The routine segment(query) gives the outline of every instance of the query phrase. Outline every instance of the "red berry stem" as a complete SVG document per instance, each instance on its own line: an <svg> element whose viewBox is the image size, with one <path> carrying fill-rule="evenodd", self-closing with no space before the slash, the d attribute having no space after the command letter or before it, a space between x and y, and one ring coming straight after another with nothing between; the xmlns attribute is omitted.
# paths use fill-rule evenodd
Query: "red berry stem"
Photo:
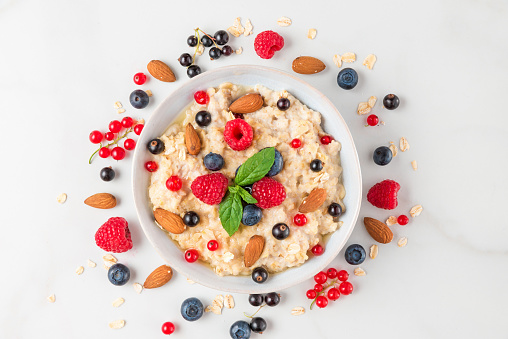
<svg viewBox="0 0 508 339"><path fill-rule="evenodd" d="M266 307L266 304L262 304L264 305L261 305L255 313L249 316L250 315L247 315L244 311L244 316L245 316L252 319L265 305Z"/></svg>
<svg viewBox="0 0 508 339"><path fill-rule="evenodd" d="M310 306L309 309L312 310L312 308L316 301L318 296L322 295L326 293L327 289L333 286L338 282L338 278L335 278L322 289L322 291L318 292L316 296Z"/></svg>
<svg viewBox="0 0 508 339"><path fill-rule="evenodd" d="M93 157L97 154L102 147L108 147L118 144L119 141L124 138L131 132L133 131L133 127L127 129L124 134L120 136L120 134L118 137L108 144L104 146L101 143L99 147L90 157L88 163L91 164L92 162Z"/></svg>

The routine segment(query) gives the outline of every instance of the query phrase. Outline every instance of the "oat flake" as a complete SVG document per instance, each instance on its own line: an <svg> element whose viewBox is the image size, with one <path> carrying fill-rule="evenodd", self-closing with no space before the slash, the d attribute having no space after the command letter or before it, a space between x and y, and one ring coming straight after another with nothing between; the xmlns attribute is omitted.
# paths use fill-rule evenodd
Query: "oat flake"
<svg viewBox="0 0 508 339"><path fill-rule="evenodd" d="M416 160L413 160L411 163L411 165L414 171L415 169L415 172L418 168L418 165Z"/></svg>
<svg viewBox="0 0 508 339"><path fill-rule="evenodd" d="M389 147L392 152L393 157L396 157L398 153L398 150L396 145L392 142L390 142L390 146Z"/></svg>
<svg viewBox="0 0 508 339"><path fill-rule="evenodd" d="M375 259L377 257L378 253L378 245L375 245L375 244L370 247L370 257L371 259Z"/></svg>
<svg viewBox="0 0 508 339"><path fill-rule="evenodd" d="M121 306L125 301L123 298L117 298L117 299L113 301L112 305L116 308Z"/></svg>
<svg viewBox="0 0 508 339"><path fill-rule="evenodd" d="M282 27L286 27L291 25L292 23L291 19L287 17L281 17L277 20L277 24Z"/></svg>
<svg viewBox="0 0 508 339"><path fill-rule="evenodd" d="M371 108L367 102L361 102L358 106L357 110L357 114L359 115L363 115L367 114L371 112Z"/></svg>
<svg viewBox="0 0 508 339"><path fill-rule="evenodd" d="M299 252L300 250L300 245L295 243L288 245L288 253L291 254L295 254Z"/></svg>
<svg viewBox="0 0 508 339"><path fill-rule="evenodd" d="M227 252L223 254L222 258L224 262L228 263L232 260L234 259L234 254L230 252Z"/></svg>
<svg viewBox="0 0 508 339"><path fill-rule="evenodd" d="M114 107L115 109L119 109L123 107L122 103L118 101L114 103Z"/></svg>
<svg viewBox="0 0 508 339"><path fill-rule="evenodd" d="M56 298L54 294L51 294L51 295L47 297L47 301L50 303L54 303L56 300Z"/></svg>
<svg viewBox="0 0 508 339"><path fill-rule="evenodd" d="M63 204L67 199L67 194L63 193L62 193L57 196L57 202L61 204Z"/></svg>
<svg viewBox="0 0 508 339"><path fill-rule="evenodd" d="M375 105L377 101L377 97L373 96L372 96L368 99L368 103L369 107L373 108Z"/></svg>
<svg viewBox="0 0 508 339"><path fill-rule="evenodd" d="M252 34L253 30L253 27L251 22L250 19L247 19L245 25L244 36L248 36Z"/></svg>
<svg viewBox="0 0 508 339"><path fill-rule="evenodd" d="M235 306L235 304L233 296L228 294L228 295L225 296L225 303L224 303L226 308L229 309L233 309Z"/></svg>
<svg viewBox="0 0 508 339"><path fill-rule="evenodd" d="M142 285L138 283L134 283L133 286L134 289L137 294L140 294L142 292L143 288L143 286Z"/></svg>
<svg viewBox="0 0 508 339"><path fill-rule="evenodd" d="M339 54L335 54L333 57L333 61L335 65L339 68L341 68L342 64L341 56Z"/></svg>
<svg viewBox="0 0 508 339"><path fill-rule="evenodd" d="M399 239L397 243L398 247L403 247L407 245L408 239L405 237L403 237Z"/></svg>
<svg viewBox="0 0 508 339"><path fill-rule="evenodd" d="M107 254L103 256L103 260L106 261L115 263L117 262L117 258L113 256L114 255L107 253L109 254Z"/></svg>
<svg viewBox="0 0 508 339"><path fill-rule="evenodd" d="M391 226L397 224L398 224L397 217L393 216L390 216L386 221L387 226Z"/></svg>
<svg viewBox="0 0 508 339"><path fill-rule="evenodd" d="M98 265L97 264L91 260L89 259L88 258L87 264L89 267L94 268Z"/></svg>
<svg viewBox="0 0 508 339"><path fill-rule="evenodd" d="M242 46L241 48L240 46L235 52L237 55L242 54L243 50Z"/></svg>
<svg viewBox="0 0 508 339"><path fill-rule="evenodd" d="M317 32L317 30L313 28L309 29L308 32L307 37L310 39L315 39Z"/></svg>
<svg viewBox="0 0 508 339"><path fill-rule="evenodd" d="M305 309L302 307L296 307L291 310L291 315L297 316L299 315L303 315L305 313Z"/></svg>
<svg viewBox="0 0 508 339"><path fill-rule="evenodd" d="M359 268L355 268L354 273L357 276L365 276L366 274L366 273L362 268L358 267Z"/></svg>
<svg viewBox="0 0 508 339"><path fill-rule="evenodd" d="M375 55L371 54L370 54L364 59L363 64L365 66L370 70L374 67L374 63L375 65L377 59Z"/></svg>
<svg viewBox="0 0 508 339"><path fill-rule="evenodd" d="M212 304L214 306L216 306L222 309L224 305L224 296L222 295L217 295L213 301Z"/></svg>
<svg viewBox="0 0 508 339"><path fill-rule="evenodd" d="M84 271L84 267L83 266L79 266L76 270L77 271L75 271L77 275L81 275Z"/></svg>
<svg viewBox="0 0 508 339"><path fill-rule="evenodd" d="M152 97L153 94L151 90L146 90L145 93L150 97Z"/></svg>
<svg viewBox="0 0 508 339"><path fill-rule="evenodd" d="M400 140L399 147L402 152L404 152L410 149L410 146L406 138L404 137L403 136Z"/></svg>
<svg viewBox="0 0 508 339"><path fill-rule="evenodd" d="M423 207L420 205L415 205L417 206L412 207L410 211L410 214L413 218L420 215L423 210Z"/></svg>
<svg viewBox="0 0 508 339"><path fill-rule="evenodd" d="M238 37L242 34L243 34L245 30L241 24L241 18L239 17L238 16L235 20L234 25L229 27L227 30L233 35L236 37Z"/></svg>
<svg viewBox="0 0 508 339"><path fill-rule="evenodd" d="M120 114L125 113L126 110L123 108L119 109L118 108L117 113Z"/></svg>
<svg viewBox="0 0 508 339"><path fill-rule="evenodd" d="M351 63L356 61L356 54L354 53L349 52L342 55L341 58L342 61L347 63Z"/></svg>
<svg viewBox="0 0 508 339"><path fill-rule="evenodd" d="M125 320L117 320L110 323L109 322L109 327L112 329L120 329L124 327L125 325Z"/></svg>
<svg viewBox="0 0 508 339"><path fill-rule="evenodd" d="M204 44L199 44L199 45L196 50L196 55L200 56L201 55L202 55L205 49L203 45Z"/></svg>

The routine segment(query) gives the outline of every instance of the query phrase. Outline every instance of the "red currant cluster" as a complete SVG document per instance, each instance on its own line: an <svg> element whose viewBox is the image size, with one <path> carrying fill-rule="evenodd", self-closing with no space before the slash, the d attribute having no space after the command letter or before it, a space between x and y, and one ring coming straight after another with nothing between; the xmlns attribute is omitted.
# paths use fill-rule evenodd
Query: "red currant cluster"
<svg viewBox="0 0 508 339"><path fill-rule="evenodd" d="M97 130L92 131L89 136L90 141L94 144L100 144L98 149L93 153L89 159L89 163L91 163L94 156L98 153L101 158L107 158L110 156L116 160L122 160L126 154L126 150L134 150L136 143L131 137L124 140L123 147L119 146L119 141L127 137L129 133L133 131L137 135L139 136L144 126L142 123L137 122L130 117L125 117L120 121L114 120L109 123L109 132L103 133ZM102 143L103 139L110 142L104 145ZM111 149L109 148L115 146Z"/></svg>
<svg viewBox="0 0 508 339"><path fill-rule="evenodd" d="M314 299L310 306L310 310L315 303L318 307L323 308L328 305L328 299L334 301L339 299L340 295L350 295L353 291L353 285L347 281L350 275L344 270L337 271L335 268L330 268L325 272L319 272L314 277L316 284L313 289L311 289L306 292L307 298ZM332 280L325 285L324 285L329 279Z"/></svg>

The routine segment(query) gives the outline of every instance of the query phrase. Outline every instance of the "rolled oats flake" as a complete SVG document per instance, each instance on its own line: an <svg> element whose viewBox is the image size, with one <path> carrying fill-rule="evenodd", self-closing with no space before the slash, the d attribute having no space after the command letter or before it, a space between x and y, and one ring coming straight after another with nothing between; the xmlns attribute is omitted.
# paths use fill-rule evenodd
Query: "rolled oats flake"
<svg viewBox="0 0 508 339"><path fill-rule="evenodd" d="M113 301L112 306L116 308L121 306L125 301L123 298L117 298L117 299Z"/></svg>
<svg viewBox="0 0 508 339"><path fill-rule="evenodd" d="M61 204L63 204L67 199L67 194L63 193L62 193L57 196L57 202Z"/></svg>
<svg viewBox="0 0 508 339"><path fill-rule="evenodd" d="M397 243L398 247L403 247L407 245L408 239L405 237L403 237L399 239Z"/></svg>
<svg viewBox="0 0 508 339"><path fill-rule="evenodd" d="M342 61L347 63L351 63L356 61L356 54L354 53L349 52L342 55L341 58Z"/></svg>
<svg viewBox="0 0 508 339"><path fill-rule="evenodd" d="M370 247L370 253L369 255L371 259L375 259L377 257L378 253L378 245L375 245L375 244Z"/></svg>
<svg viewBox="0 0 508 339"><path fill-rule="evenodd" d="M368 99L368 103L369 107L373 108L375 105L377 101L377 97L373 96L372 96Z"/></svg>
<svg viewBox="0 0 508 339"><path fill-rule="evenodd" d="M50 303L54 303L56 300L56 298L54 294L51 294L51 295L47 297L47 301Z"/></svg>
<svg viewBox="0 0 508 339"><path fill-rule="evenodd" d="M341 68L342 64L341 56L339 54L335 54L333 57L333 61L335 65L339 68Z"/></svg>
<svg viewBox="0 0 508 339"><path fill-rule="evenodd" d="M236 37L238 37L242 34L243 34L245 30L241 24L241 18L239 17L238 16L235 20L234 25L229 27L227 30L233 35Z"/></svg>
<svg viewBox="0 0 508 339"><path fill-rule="evenodd" d="M416 160L413 160L411 163L411 165L414 171L416 171L418 169L418 165Z"/></svg>
<svg viewBox="0 0 508 339"><path fill-rule="evenodd" d="M406 138L405 137L401 137L399 144L399 147L402 152L404 152L410 149L410 146Z"/></svg>
<svg viewBox="0 0 508 339"><path fill-rule="evenodd" d="M300 246L299 244L295 243L288 245L288 253L291 254L295 254L299 252L301 247Z"/></svg>
<svg viewBox="0 0 508 339"><path fill-rule="evenodd" d="M204 44L199 44L199 45L196 50L196 55L200 56L201 55L202 55L205 49L203 45Z"/></svg>
<svg viewBox="0 0 508 339"><path fill-rule="evenodd" d="M398 150L396 145L392 142L390 142L390 146L389 147L392 152L393 157L396 157L398 153Z"/></svg>
<svg viewBox="0 0 508 339"><path fill-rule="evenodd" d="M103 260L106 262L110 262L115 263L117 262L117 258L111 254L107 253L109 254L107 254L103 256Z"/></svg>
<svg viewBox="0 0 508 339"><path fill-rule="evenodd" d="M141 284L137 283L133 283L133 287L136 293L139 294L143 291L143 286Z"/></svg>
<svg viewBox="0 0 508 339"><path fill-rule="evenodd" d="M387 218L386 222L385 222L387 226L391 226L399 223L398 222L398 221L396 216L389 216L391 217Z"/></svg>
<svg viewBox="0 0 508 339"><path fill-rule="evenodd" d="M117 320L109 323L109 327L112 329L120 329L124 327L125 325L125 320Z"/></svg>
<svg viewBox="0 0 508 339"><path fill-rule="evenodd" d="M277 20L277 24L282 27L286 27L291 25L292 23L291 19L287 17L281 17Z"/></svg>
<svg viewBox="0 0 508 339"><path fill-rule="evenodd" d="M247 19L245 25L244 36L248 36L252 34L253 30L253 26L250 20L251 19Z"/></svg>
<svg viewBox="0 0 508 339"><path fill-rule="evenodd" d="M81 275L84 271L84 267L82 266L78 266L80 267L77 267L76 271L75 271L77 275Z"/></svg>
<svg viewBox="0 0 508 339"><path fill-rule="evenodd" d="M151 90L146 90L145 93L150 97L152 97L153 94Z"/></svg>
<svg viewBox="0 0 508 339"><path fill-rule="evenodd" d="M374 67L374 63L375 65L377 59L375 55L371 54L370 54L364 59L363 64L365 66L370 70Z"/></svg>
<svg viewBox="0 0 508 339"><path fill-rule="evenodd" d="M217 295L213 301L212 304L214 306L216 306L222 309L224 305L224 296L222 295Z"/></svg>
<svg viewBox="0 0 508 339"><path fill-rule="evenodd" d="M91 260L89 259L88 258L87 264L89 267L94 268L98 265L97 264Z"/></svg>
<svg viewBox="0 0 508 339"><path fill-rule="evenodd" d="M208 306L210 307L210 311L215 314L217 315L221 315L222 311L223 310L219 307L214 305L212 306Z"/></svg>
<svg viewBox="0 0 508 339"><path fill-rule="evenodd" d="M118 101L114 103L114 107L115 109L119 109L123 107L122 103Z"/></svg>
<svg viewBox="0 0 508 339"><path fill-rule="evenodd" d="M357 114L360 115L364 115L370 113L371 109L371 108L367 102L361 102L358 106L357 110Z"/></svg>
<svg viewBox="0 0 508 339"><path fill-rule="evenodd" d="M366 274L366 273L362 268L358 267L359 268L355 268L354 273L357 276L365 276Z"/></svg>
<svg viewBox="0 0 508 339"><path fill-rule="evenodd" d="M224 262L228 263L232 260L234 259L234 254L230 252L225 252L227 253L224 253L222 258Z"/></svg>
<svg viewBox="0 0 508 339"><path fill-rule="evenodd" d="M415 217L420 215L423 210L423 207L421 205L417 205L413 207L412 207L410 211L410 213L411 217Z"/></svg>
<svg viewBox="0 0 508 339"><path fill-rule="evenodd" d="M294 307L291 311L291 315L297 316L299 315L303 315L305 313L305 309L302 307Z"/></svg>
<svg viewBox="0 0 508 339"><path fill-rule="evenodd" d="M228 294L228 295L225 296L225 307L228 309L233 309L235 306L235 304L233 296Z"/></svg>
<svg viewBox="0 0 508 339"><path fill-rule="evenodd" d="M317 34L317 30L313 28L309 29L308 32L307 37L310 39L315 39L315 38Z"/></svg>
<svg viewBox="0 0 508 339"><path fill-rule="evenodd" d="M120 114L125 113L126 110L123 108L121 108L117 110L117 113Z"/></svg>
<svg viewBox="0 0 508 339"><path fill-rule="evenodd" d="M235 52L237 55L242 54L243 50L242 46L241 48L240 46Z"/></svg>

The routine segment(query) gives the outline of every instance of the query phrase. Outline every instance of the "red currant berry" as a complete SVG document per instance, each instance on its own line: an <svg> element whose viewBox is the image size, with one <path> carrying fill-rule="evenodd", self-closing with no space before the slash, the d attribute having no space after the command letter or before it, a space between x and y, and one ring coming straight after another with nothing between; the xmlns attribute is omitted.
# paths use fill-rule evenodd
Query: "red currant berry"
<svg viewBox="0 0 508 339"><path fill-rule="evenodd" d="M124 148L127 150L133 150L135 148L136 142L132 139L129 138L124 141Z"/></svg>
<svg viewBox="0 0 508 339"><path fill-rule="evenodd" d="M336 269L334 268L329 268L326 272L326 273L328 277L328 278L333 279L337 277L337 273L338 273Z"/></svg>
<svg viewBox="0 0 508 339"><path fill-rule="evenodd" d="M293 221L296 226L304 226L307 222L307 217L303 214L296 214L294 217Z"/></svg>
<svg viewBox="0 0 508 339"><path fill-rule="evenodd" d="M319 284L315 284L314 289L314 291L318 293L322 291L323 289L323 285Z"/></svg>
<svg viewBox="0 0 508 339"><path fill-rule="evenodd" d="M328 299L324 296L321 295L316 298L316 305L321 308L325 308L328 304Z"/></svg>
<svg viewBox="0 0 508 339"><path fill-rule="evenodd" d="M99 156L102 158L107 158L109 157L111 153L110 149L106 147L101 147L103 148L100 148L99 152Z"/></svg>
<svg viewBox="0 0 508 339"><path fill-rule="evenodd" d="M403 226L408 224L409 220L409 218L405 215L400 215L397 219L398 224Z"/></svg>
<svg viewBox="0 0 508 339"><path fill-rule="evenodd" d="M132 127L133 123L133 119L130 117L124 117L121 121L121 123L124 128L128 128Z"/></svg>
<svg viewBox="0 0 508 339"><path fill-rule="evenodd" d="M340 270L337 274L337 276L338 280L343 282L348 280L349 276L348 272L344 270Z"/></svg>
<svg viewBox="0 0 508 339"><path fill-rule="evenodd" d="M145 74L141 72L140 73L136 73L133 78L135 84L139 85L143 85L146 81L147 78Z"/></svg>
<svg viewBox="0 0 508 339"><path fill-rule="evenodd" d="M291 147L296 149L301 147L302 143L300 139L299 139L296 138L291 141Z"/></svg>
<svg viewBox="0 0 508 339"><path fill-rule="evenodd" d="M92 143L97 144L101 142L103 138L103 134L99 131L95 130L91 132L89 136L89 139Z"/></svg>
<svg viewBox="0 0 508 339"><path fill-rule="evenodd" d="M327 145L330 144L333 139L331 136L327 135L320 137L320 141L323 145Z"/></svg>
<svg viewBox="0 0 508 339"><path fill-rule="evenodd" d="M347 295L351 294L353 291L353 285L349 282L345 281L340 284L339 287L340 294Z"/></svg>
<svg viewBox="0 0 508 339"><path fill-rule="evenodd" d="M199 104L204 105L208 104L209 100L209 98L208 94L204 91L197 91L196 93L195 91L194 97L195 101Z"/></svg>
<svg viewBox="0 0 508 339"><path fill-rule="evenodd" d="M306 295L308 299L312 299L316 298L317 294L315 290L313 289L311 289L306 292Z"/></svg>
<svg viewBox="0 0 508 339"><path fill-rule="evenodd" d="M126 151L121 147L117 146L118 147L113 148L111 152L111 156L116 160L120 160L124 159Z"/></svg>
<svg viewBox="0 0 508 339"><path fill-rule="evenodd" d="M163 334L169 335L172 334L175 330L175 325L171 322L167 322L162 325L162 330Z"/></svg>
<svg viewBox="0 0 508 339"><path fill-rule="evenodd" d="M322 272L317 273L314 277L315 282L319 284L323 284L327 281L328 277L327 277L326 273L321 271Z"/></svg>
<svg viewBox="0 0 508 339"><path fill-rule="evenodd" d="M207 244L207 246L208 250L212 251L216 251L219 247L219 243L215 240L210 240Z"/></svg>
<svg viewBox="0 0 508 339"><path fill-rule="evenodd" d="M185 260L190 263L192 263L198 260L199 256L199 254L197 250L193 249L189 249L185 251Z"/></svg>
<svg viewBox="0 0 508 339"><path fill-rule="evenodd" d="M316 244L313 248L312 246L311 253L312 251L313 255L318 256L322 255L324 253L324 249L320 244Z"/></svg>
<svg viewBox="0 0 508 339"><path fill-rule="evenodd" d="M166 182L166 187L171 191L176 191L180 190L182 186L182 182L180 178L178 176L174 175L172 176L170 176Z"/></svg>
<svg viewBox="0 0 508 339"><path fill-rule="evenodd" d="M340 293L338 289L336 288L332 288L328 290L327 295L330 300L336 300L340 297Z"/></svg>
<svg viewBox="0 0 508 339"><path fill-rule="evenodd" d="M145 167L149 172L153 172L157 171L158 168L158 164L154 161L149 161L145 163Z"/></svg>
<svg viewBox="0 0 508 339"><path fill-rule="evenodd" d="M140 135L143 129L144 125L142 124L138 124L134 126L134 132L136 135Z"/></svg>
<svg viewBox="0 0 508 339"><path fill-rule="evenodd" d="M109 130L114 133L117 133L121 130L122 126L121 122L117 120L114 120L110 122L109 126Z"/></svg>
<svg viewBox="0 0 508 339"><path fill-rule="evenodd" d="M373 114L371 115L369 115L367 119L367 124L370 126L376 126L379 122L379 120L377 116Z"/></svg>
<svg viewBox="0 0 508 339"><path fill-rule="evenodd" d="M106 140L110 141L114 139L115 138L115 134L111 132L106 132L104 135Z"/></svg>

